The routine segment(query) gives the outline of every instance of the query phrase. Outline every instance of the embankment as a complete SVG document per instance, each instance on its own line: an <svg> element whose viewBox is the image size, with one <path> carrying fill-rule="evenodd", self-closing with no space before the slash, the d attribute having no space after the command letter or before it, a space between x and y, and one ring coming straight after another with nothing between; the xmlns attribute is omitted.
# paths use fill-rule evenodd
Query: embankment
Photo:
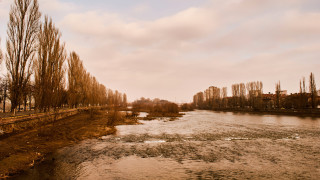
<svg viewBox="0 0 320 180"><path fill-rule="evenodd" d="M70 109L66 110L63 110L59 112L55 113L51 112L52 113L40 113L32 114L21 116L2 118L0 120L0 138L3 136L9 136L12 134L39 127L67 117L72 116L79 113L80 112L85 111L85 109Z"/></svg>
<svg viewBox="0 0 320 180"><path fill-rule="evenodd" d="M1 137L0 146L0 179L14 175L28 169L43 160L46 155L52 153L58 149L78 142L85 139L100 137L106 135L115 133L117 129L106 126L108 119L105 111L100 110L94 112L94 114L85 111L81 112L69 112L71 113L75 113L74 115L70 114L66 117L56 118L55 122L47 120L45 124L38 125L33 128L27 128L23 131L19 131L16 133L12 133L8 136ZM36 122L28 121L21 121L29 123L25 126L31 126ZM23 123L18 127L23 130ZM18 125L14 125L13 131ZM42 121L38 119L34 121ZM11 131L9 127L7 131Z"/></svg>

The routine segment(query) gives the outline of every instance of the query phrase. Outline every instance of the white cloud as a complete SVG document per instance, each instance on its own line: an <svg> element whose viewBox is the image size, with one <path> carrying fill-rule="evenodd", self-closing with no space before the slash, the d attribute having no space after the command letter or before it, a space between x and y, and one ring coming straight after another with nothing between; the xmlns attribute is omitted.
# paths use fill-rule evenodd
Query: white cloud
<svg viewBox="0 0 320 180"><path fill-rule="evenodd" d="M119 16L120 15L92 11L84 13L73 13L66 16L60 24L64 27L76 32L86 35L95 36L100 39L102 38L107 40L120 41L126 44L135 45L143 45L148 46L157 44L160 42L166 43L166 45L176 41L184 41L196 39L210 33L216 25L213 15L210 10L195 8L191 8L169 17L161 18L155 21L143 21L129 22Z"/></svg>
<svg viewBox="0 0 320 180"><path fill-rule="evenodd" d="M141 96L166 98L172 100L190 100L193 94L212 85L230 87L232 83L260 80L264 81L266 91L273 91L275 82L280 80L284 83L282 87L292 91L297 91L299 77L308 75L312 71L316 73L316 81L320 76L316 72L320 67L319 59L320 45L320 24L320 12L311 8L319 2L312 0L284 0L280 2L276 0L265 1L247 0L211 0L203 6L188 8L177 13L151 20L141 20L133 17L101 10L87 10L79 5L67 4L58 0L40 0L41 9L46 13L50 12L54 16L60 13L61 20L57 21L57 25L61 30L69 51L74 50L79 53L89 71L108 87L126 92L131 100ZM130 13L145 14L152 13L146 4L137 4Z"/></svg>
<svg viewBox="0 0 320 180"><path fill-rule="evenodd" d="M262 80L266 81L265 89L271 91L274 87L274 81L284 80L294 76L298 82L300 76L315 70L319 67L318 59L320 47L318 43L320 39L319 25L315 23L319 21L320 13L316 12L305 12L298 7L304 2L297 0L291 1L287 0L280 5L277 1L249 1L235 0L233 1L214 1L204 7L192 7L172 15L151 21L129 20L118 14L111 14L107 12L97 12L75 13L67 15L60 24L78 37L90 37L91 41L86 43L93 44L92 51L83 54L86 60L94 57L95 64L87 61L90 70L96 72L98 77L103 77L105 83L115 88L127 91L135 98L146 96L154 97L158 94L162 97L174 100L178 95L178 99L186 99L191 98L192 94L206 86L212 85L223 86L238 82L245 82L251 80ZM295 83L293 79L291 83L287 83L288 89L292 91L296 90ZM307 58L310 64L304 64ZM178 94L171 93L174 89Z"/></svg>

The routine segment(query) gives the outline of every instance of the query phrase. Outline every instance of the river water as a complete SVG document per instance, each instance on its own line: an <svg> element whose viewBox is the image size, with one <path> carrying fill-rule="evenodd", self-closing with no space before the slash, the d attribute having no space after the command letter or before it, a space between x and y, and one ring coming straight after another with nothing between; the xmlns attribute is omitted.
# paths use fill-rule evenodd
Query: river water
<svg viewBox="0 0 320 180"><path fill-rule="evenodd" d="M271 179L320 179L320 119L285 116L224 113L208 111L193 111L174 121L164 118L151 121L141 121L142 125L131 125L117 126L118 134L84 141L79 144L61 149L40 165L22 175L16 179L150 179Z"/></svg>

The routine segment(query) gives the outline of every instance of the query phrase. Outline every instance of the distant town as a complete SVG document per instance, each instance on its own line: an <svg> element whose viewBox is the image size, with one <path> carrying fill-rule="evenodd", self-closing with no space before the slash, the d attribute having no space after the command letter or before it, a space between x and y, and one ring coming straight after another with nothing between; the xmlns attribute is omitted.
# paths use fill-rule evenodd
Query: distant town
<svg viewBox="0 0 320 180"><path fill-rule="evenodd" d="M203 92L199 92L193 96L193 104L195 108L202 109L222 110L223 109L240 109L261 110L284 109L318 109L320 100L320 90L316 90L316 86L313 73L311 73L309 79L309 84L307 89L306 85L306 81L303 77L300 82L300 91L296 93L292 93L288 94L287 90L281 89L280 81L275 84L275 93L270 92L266 93L263 92L263 83L259 81L246 83L232 84L232 96L227 96L227 87L220 88L213 86L211 86Z"/></svg>

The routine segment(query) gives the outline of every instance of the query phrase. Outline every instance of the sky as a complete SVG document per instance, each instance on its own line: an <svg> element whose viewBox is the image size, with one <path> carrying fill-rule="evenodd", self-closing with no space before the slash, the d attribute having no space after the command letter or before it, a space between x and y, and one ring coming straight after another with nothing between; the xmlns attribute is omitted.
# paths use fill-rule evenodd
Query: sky
<svg viewBox="0 0 320 180"><path fill-rule="evenodd" d="M126 93L130 101L143 97L166 99L180 103L185 102L191 102L193 95L211 86L226 87L231 96L231 85L237 83L244 83L252 81L262 81L264 85L264 92L275 92L275 82L280 81L282 89L286 89L290 94L299 91L299 81L303 76L308 79L309 73L314 72L317 85L320 86L320 0L270 0L266 1L250 0L116 0L39 0L40 9L43 15L49 15L60 30L68 52L74 51L78 53L88 71L108 88ZM14 0L0 0L0 29L1 47L4 52L9 9ZM1 72L5 73L3 62Z"/></svg>

